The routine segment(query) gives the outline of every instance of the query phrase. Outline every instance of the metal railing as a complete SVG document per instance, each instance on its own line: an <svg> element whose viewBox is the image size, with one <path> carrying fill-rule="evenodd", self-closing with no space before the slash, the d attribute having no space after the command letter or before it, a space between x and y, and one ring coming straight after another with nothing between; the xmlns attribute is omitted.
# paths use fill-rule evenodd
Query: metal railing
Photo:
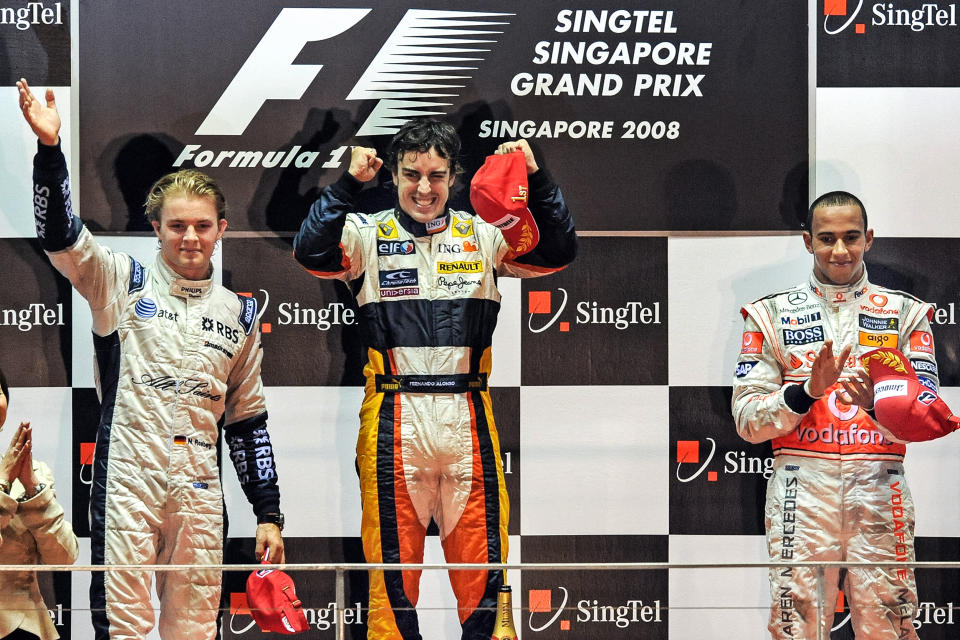
<svg viewBox="0 0 960 640"><path fill-rule="evenodd" d="M311 571L335 573L335 599L337 618L335 633L336 640L346 640L345 604L346 592L345 584L346 574L350 572L377 570L391 571L410 570L490 570L525 571L644 571L726 569L813 568L817 570L817 621L821 620L825 604L825 573L828 568L927 569L960 569L960 561L942 562L937 561L909 562L896 561L873 563L833 562L805 562L783 563L746 562L734 563L686 563L664 562L626 563L502 563L478 564L414 563L406 564L376 563L269 564L270 569L292 572ZM125 571L150 572L182 572L220 570L228 572L262 571L264 564L196 565L0 565L0 571L75 572L121 572ZM817 640L830 640L823 637L823 625L818 623Z"/></svg>

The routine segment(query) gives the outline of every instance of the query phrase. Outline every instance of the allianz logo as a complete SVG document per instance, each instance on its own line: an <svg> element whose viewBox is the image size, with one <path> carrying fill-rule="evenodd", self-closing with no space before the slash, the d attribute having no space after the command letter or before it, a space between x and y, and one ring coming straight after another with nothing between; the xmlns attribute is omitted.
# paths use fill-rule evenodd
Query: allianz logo
<svg viewBox="0 0 960 640"><path fill-rule="evenodd" d="M51 307L43 303L31 303L26 307L18 309L12 308L0 308L0 326L15 326L19 331L26 332L38 326L61 326L65 325L62 302Z"/></svg>

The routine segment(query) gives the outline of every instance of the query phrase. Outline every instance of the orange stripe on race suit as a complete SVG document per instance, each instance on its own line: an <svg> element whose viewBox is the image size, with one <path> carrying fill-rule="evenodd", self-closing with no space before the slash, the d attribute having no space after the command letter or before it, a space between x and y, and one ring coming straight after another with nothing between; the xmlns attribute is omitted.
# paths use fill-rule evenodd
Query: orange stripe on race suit
<svg viewBox="0 0 960 640"><path fill-rule="evenodd" d="M465 508L457 524L442 542L448 562L461 563L483 563L488 561L489 549L485 538L482 534L487 528L487 513L491 506L486 503L486 487L484 483L483 461L480 453L481 447L478 436L478 420L473 402L469 403L473 446L472 469L473 477L470 494ZM459 618L462 624L480 603L488 584L488 571L450 571L450 581L457 597ZM505 562L508 552L507 525L509 508L501 462L499 454L496 458L496 473L500 506L498 531L501 552L497 562ZM499 444L494 424L489 395L484 391L482 395L486 422L495 451L499 452Z"/></svg>
<svg viewBox="0 0 960 640"><path fill-rule="evenodd" d="M842 390L841 385L835 384L828 389L824 396L815 402L794 431L788 435L774 439L772 443L775 454L781 453L780 449L789 449L791 454L821 457L816 454L839 454L846 458L860 456L904 456L906 450L905 445L890 441L881 433L867 413L860 408L842 404L836 397L838 390Z"/></svg>

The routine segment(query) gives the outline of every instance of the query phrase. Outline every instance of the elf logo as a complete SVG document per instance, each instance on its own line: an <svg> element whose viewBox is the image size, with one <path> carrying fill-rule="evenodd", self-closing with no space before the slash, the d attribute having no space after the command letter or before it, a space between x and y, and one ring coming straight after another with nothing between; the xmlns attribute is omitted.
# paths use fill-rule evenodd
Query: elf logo
<svg viewBox="0 0 960 640"><path fill-rule="evenodd" d="M412 9L407 11L348 95L347 100L379 100L371 113L355 135L392 135L410 117L444 113L452 97L458 97L471 73L490 51L506 23L505 18L515 14ZM372 9L328 8L283 8L197 130L195 135L241 135L268 99L299 100L315 80L323 64L294 64L307 43L335 38L350 30L366 16ZM439 34L435 38L423 37L431 33Z"/></svg>

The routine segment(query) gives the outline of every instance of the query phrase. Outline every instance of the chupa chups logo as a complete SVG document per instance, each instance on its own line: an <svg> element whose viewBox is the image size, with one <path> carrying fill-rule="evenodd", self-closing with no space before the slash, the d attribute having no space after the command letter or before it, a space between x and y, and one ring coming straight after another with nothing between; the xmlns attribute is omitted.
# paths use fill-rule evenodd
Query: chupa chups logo
<svg viewBox="0 0 960 640"><path fill-rule="evenodd" d="M713 438L707 437L706 440L711 448L701 462L701 442L697 440L677 440L676 445L676 469L675 476L678 482L685 483L691 482L701 476L706 471L706 482L715 482L719 481L719 472L708 468L716 455L717 445ZM767 479L773 474L773 457L764 458L748 455L745 451L729 450L723 455L723 474L750 474L761 475ZM689 469L691 465L697 465L695 469L691 472L681 475L681 471Z"/></svg>
<svg viewBox="0 0 960 640"><path fill-rule="evenodd" d="M660 303L656 302L649 306L637 301L631 301L617 307L604 306L595 301L581 301L576 304L576 313L575 324L600 325L610 324L623 331L633 325L661 324ZM568 295L566 289L558 288L563 297L558 309L553 312L553 297L551 291L528 291L528 329L534 333L543 332L557 322L567 305ZM538 328L534 327L534 315L551 315L547 322ZM562 332L570 332L571 322L561 321L558 328Z"/></svg>
<svg viewBox="0 0 960 640"><path fill-rule="evenodd" d="M871 7L869 25L876 27L905 27L915 32L920 32L932 27L956 27L958 23L957 18L957 4L951 3L942 5L938 2L923 2L908 8L903 6L903 2L887 2L874 2ZM856 6L852 11L848 11L848 6L854 0L823 0L824 14L823 31L829 35L837 35L852 25L856 34L864 34L866 30L866 22L861 16L864 0L856 0Z"/></svg>
<svg viewBox="0 0 960 640"><path fill-rule="evenodd" d="M561 597L555 607L553 601L553 589L530 589L528 593L529 615L527 622L528 630L535 632L544 631L559 622L558 626L561 631L570 631L572 622L584 624L610 624L620 629L625 629L636 623L663 623L663 608L659 599L645 605L643 600L633 599L617 603L604 603L592 598L579 599L575 606L568 609L567 605L570 598L569 590L562 586L557 586Z"/></svg>

